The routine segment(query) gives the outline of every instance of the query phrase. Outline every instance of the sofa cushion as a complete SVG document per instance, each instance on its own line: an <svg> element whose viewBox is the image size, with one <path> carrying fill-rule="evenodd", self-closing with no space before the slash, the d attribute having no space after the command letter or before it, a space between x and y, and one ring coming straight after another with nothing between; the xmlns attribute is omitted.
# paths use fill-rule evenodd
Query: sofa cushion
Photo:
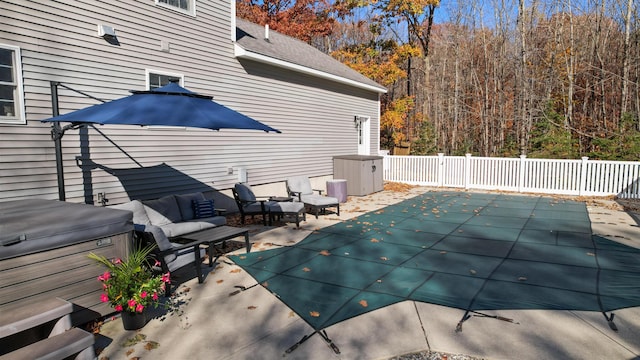
<svg viewBox="0 0 640 360"><path fill-rule="evenodd" d="M223 216L215 216L211 217L198 219L194 219L187 222L192 223L202 223L206 225L200 225L205 227L202 229L206 228L211 227L205 224L209 224L219 226L226 225L226 218Z"/></svg>
<svg viewBox="0 0 640 360"><path fill-rule="evenodd" d="M215 227L216 225L211 223L200 221L193 220L191 221L183 222L166 224L161 227L165 235L170 238L176 237L208 228Z"/></svg>
<svg viewBox="0 0 640 360"><path fill-rule="evenodd" d="M182 216L175 198L173 195L160 198L159 199L142 201L151 224L159 226L182 221Z"/></svg>
<svg viewBox="0 0 640 360"><path fill-rule="evenodd" d="M199 219L211 217L215 216L214 204L214 200L193 200L192 205L193 203L194 219Z"/></svg>
<svg viewBox="0 0 640 360"><path fill-rule="evenodd" d="M134 200L129 202L121 204L109 206L111 208L131 211L133 214L133 218L132 220L134 224L147 225L151 225L151 222L148 216L142 203L138 200Z"/></svg>
<svg viewBox="0 0 640 360"><path fill-rule="evenodd" d="M202 193L198 192L198 193L185 194L181 195L176 195L175 198L179 208L181 215L183 221L193 220L195 216L193 205L192 203L194 199L198 201L207 199Z"/></svg>

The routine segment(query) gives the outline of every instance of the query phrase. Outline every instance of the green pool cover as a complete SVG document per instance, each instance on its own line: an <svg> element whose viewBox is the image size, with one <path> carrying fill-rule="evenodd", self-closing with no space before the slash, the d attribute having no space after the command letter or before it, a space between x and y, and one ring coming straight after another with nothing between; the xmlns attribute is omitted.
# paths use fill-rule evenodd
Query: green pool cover
<svg viewBox="0 0 640 360"><path fill-rule="evenodd" d="M314 232L295 246L232 256L234 261L318 331L342 321L402 301L411 300L458 308L469 312L505 309L548 309L594 311L602 312L613 328L612 316L605 313L615 309L640 305L640 250L593 235L585 203L543 197L434 191Z"/></svg>

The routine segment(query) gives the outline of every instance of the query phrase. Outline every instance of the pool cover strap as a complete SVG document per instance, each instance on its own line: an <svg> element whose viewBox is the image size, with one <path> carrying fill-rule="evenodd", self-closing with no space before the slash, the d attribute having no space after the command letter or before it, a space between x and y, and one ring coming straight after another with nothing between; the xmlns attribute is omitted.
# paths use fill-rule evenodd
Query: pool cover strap
<svg viewBox="0 0 640 360"><path fill-rule="evenodd" d="M340 354L340 350L339 349L327 335L325 330L317 330L312 333L308 335L306 335L298 342L285 351L285 355L289 354L295 350L303 343L316 334L319 334L328 345L334 352L336 354Z"/></svg>

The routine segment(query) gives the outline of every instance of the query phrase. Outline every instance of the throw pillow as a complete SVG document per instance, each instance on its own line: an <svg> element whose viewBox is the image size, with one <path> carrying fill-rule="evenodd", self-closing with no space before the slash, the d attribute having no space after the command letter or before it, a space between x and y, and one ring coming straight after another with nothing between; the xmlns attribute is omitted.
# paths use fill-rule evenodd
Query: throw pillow
<svg viewBox="0 0 640 360"><path fill-rule="evenodd" d="M206 218L215 216L214 204L214 200L194 200L192 201L194 212L194 219Z"/></svg>

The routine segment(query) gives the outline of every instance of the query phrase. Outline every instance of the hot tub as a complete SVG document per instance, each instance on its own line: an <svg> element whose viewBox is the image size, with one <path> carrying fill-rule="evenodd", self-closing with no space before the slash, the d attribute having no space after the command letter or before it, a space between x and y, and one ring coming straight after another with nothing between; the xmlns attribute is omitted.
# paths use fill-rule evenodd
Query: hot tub
<svg viewBox="0 0 640 360"><path fill-rule="evenodd" d="M15 306L24 306L43 299L59 297L74 304L73 322L79 324L109 313L113 311L108 305L100 302L101 284L96 278L105 270L86 256L91 252L111 258L127 256L132 242L133 226L131 212L89 205L47 200L32 199L6 202L0 203L0 305L1 311L8 311Z"/></svg>

